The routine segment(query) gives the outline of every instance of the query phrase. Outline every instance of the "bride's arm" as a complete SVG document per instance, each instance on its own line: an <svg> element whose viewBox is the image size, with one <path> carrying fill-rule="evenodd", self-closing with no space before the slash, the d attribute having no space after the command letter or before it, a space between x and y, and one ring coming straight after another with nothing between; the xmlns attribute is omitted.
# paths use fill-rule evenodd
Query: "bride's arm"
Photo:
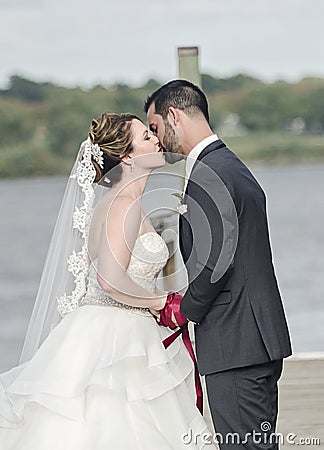
<svg viewBox="0 0 324 450"><path fill-rule="evenodd" d="M132 252L139 232L141 221L141 207L140 200L134 201L127 197L118 196L114 201L107 212L106 224L103 227L98 257L98 281L102 288L115 300L132 306L141 307L146 307L157 310L162 309L166 300L167 293L162 291L153 293L140 286L131 279L127 273L127 268L129 264Z"/></svg>

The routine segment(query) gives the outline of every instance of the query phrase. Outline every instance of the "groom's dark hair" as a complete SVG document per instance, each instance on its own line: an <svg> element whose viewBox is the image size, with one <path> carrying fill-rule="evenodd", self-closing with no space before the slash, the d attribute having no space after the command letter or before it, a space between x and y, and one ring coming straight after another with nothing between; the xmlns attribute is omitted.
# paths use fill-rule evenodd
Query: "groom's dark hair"
<svg viewBox="0 0 324 450"><path fill-rule="evenodd" d="M173 80L163 85L149 96L146 101L144 107L145 114L153 102L155 105L155 113L161 115L165 121L166 119L169 107L173 107L183 111L190 116L201 112L209 123L208 103L205 95L198 86L186 80Z"/></svg>

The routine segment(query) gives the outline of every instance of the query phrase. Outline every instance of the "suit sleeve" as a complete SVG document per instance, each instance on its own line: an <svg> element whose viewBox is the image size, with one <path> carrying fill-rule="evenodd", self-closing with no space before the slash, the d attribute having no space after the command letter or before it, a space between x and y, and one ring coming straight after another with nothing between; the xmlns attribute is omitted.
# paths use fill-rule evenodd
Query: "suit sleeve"
<svg viewBox="0 0 324 450"><path fill-rule="evenodd" d="M225 286L231 274L238 235L238 221L233 198L233 191L230 185L225 183L217 173L205 165L201 165L193 174L188 185L188 194L186 200L188 211L185 218L189 223L193 243L190 255L186 262L186 266L188 274L188 288L181 302L181 312L189 319L197 323L202 321Z"/></svg>

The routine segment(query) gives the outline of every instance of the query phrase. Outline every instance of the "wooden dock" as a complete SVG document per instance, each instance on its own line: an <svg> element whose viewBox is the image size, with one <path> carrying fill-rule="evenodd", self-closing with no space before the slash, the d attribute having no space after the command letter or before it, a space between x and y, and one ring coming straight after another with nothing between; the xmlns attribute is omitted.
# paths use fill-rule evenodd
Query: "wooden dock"
<svg viewBox="0 0 324 450"><path fill-rule="evenodd" d="M303 354L303 355L291 357L284 361L284 370L279 385L279 412L277 432L281 441L281 449L289 449L302 447L308 450L324 450L324 354ZM205 416L212 431L211 419L207 406ZM205 406L208 402L205 398Z"/></svg>

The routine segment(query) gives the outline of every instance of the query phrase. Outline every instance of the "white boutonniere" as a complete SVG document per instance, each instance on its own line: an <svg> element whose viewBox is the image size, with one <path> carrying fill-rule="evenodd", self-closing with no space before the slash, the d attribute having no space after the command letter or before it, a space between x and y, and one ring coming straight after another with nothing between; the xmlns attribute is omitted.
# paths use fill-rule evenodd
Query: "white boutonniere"
<svg viewBox="0 0 324 450"><path fill-rule="evenodd" d="M179 199L179 203L177 207L177 211L182 215L186 213L188 209L188 208L187 204L184 204L183 201L183 193L173 193L172 195Z"/></svg>

